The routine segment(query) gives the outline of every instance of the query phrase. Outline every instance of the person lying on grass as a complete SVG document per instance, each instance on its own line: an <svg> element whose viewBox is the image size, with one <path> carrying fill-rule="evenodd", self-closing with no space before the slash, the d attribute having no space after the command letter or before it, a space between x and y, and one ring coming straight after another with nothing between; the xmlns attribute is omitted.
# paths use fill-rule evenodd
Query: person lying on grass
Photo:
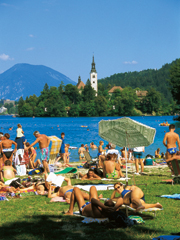
<svg viewBox="0 0 180 240"><path fill-rule="evenodd" d="M115 205L112 200L107 200L104 205L103 203L99 201L97 191L95 186L92 186L90 189L90 195L89 202L85 202L81 191L78 187L74 187L74 189L71 196L70 207L68 211L65 215L73 215L73 211L75 203L77 202L79 209L81 215L83 216L97 218L103 218L108 217L110 213L116 211L123 203L122 199L118 199L117 203Z"/></svg>
<svg viewBox="0 0 180 240"><path fill-rule="evenodd" d="M5 185L1 180L0 182L0 191L3 192L4 192L14 193L18 190L13 187Z"/></svg>
<svg viewBox="0 0 180 240"><path fill-rule="evenodd" d="M123 201L123 205L127 205L137 210L135 211L137 212L144 209L156 207L157 208L162 208L162 205L158 202L155 204L149 204L145 203L145 199L143 191L138 187L133 185L134 186L126 186L126 189L125 189L123 184L121 183L115 183L114 186L114 190L111 196L111 199L114 201L118 201L120 197ZM122 196L116 197L115 196L116 192Z"/></svg>
<svg viewBox="0 0 180 240"><path fill-rule="evenodd" d="M94 173L93 169L89 169L87 173L88 174L83 175L82 173L79 173L79 178L80 176L81 180L101 180L101 177L100 177Z"/></svg>

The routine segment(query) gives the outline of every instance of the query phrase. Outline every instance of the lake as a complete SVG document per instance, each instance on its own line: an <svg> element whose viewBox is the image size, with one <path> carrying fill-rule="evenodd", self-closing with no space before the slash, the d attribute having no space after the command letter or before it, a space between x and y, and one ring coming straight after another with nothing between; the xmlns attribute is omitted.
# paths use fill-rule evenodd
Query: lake
<svg viewBox="0 0 180 240"><path fill-rule="evenodd" d="M41 133L50 136L55 135L60 138L61 131L65 133L65 143L69 143L71 147L72 146L80 148L81 143L90 145L90 142L94 142L95 145L99 146L99 141L104 139L99 137L98 132L98 124L102 119L106 120L110 120L120 118L118 117L79 117L57 118L22 118L18 117L14 118L11 116L0 116L0 120L1 122L0 126L3 133L10 133L10 139L14 140L16 136L17 123L21 123L25 136L27 140L30 144L35 141L35 137L33 136L33 132L37 130ZM148 154L154 155L156 149L159 147L161 152L166 152L166 148L162 143L164 137L164 133L168 131L168 127L159 126L159 124L167 120L170 123L174 123L176 126L176 132L180 135L180 123L173 120L173 116L141 116L137 117L130 117L130 118L147 125L152 127L156 129L156 134L155 139L153 144L145 148L144 157ZM79 161L78 151L77 149L73 150L70 150L70 161ZM97 150L90 150L90 154L93 158L97 156ZM104 141L105 145L107 144L107 141ZM13 129L9 130L10 127L13 127ZM82 126L88 126L86 127L80 127ZM89 131L86 131L88 127ZM117 149L121 149L118 146Z"/></svg>

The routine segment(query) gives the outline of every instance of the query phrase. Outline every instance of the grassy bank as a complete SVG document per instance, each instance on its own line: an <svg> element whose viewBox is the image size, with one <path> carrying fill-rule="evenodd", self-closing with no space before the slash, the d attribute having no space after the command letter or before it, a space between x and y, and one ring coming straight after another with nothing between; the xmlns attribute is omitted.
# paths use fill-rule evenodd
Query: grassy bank
<svg viewBox="0 0 180 240"><path fill-rule="evenodd" d="M164 168L157 167L155 168L146 168L147 176L136 176L134 177L130 174L131 179L128 184L133 184L134 182L141 187L145 194L146 202L149 203L153 203L160 202L165 210L157 212L156 219L147 214L141 215L145 221L145 224L141 225L136 225L130 228L122 229L123 228L113 229L108 229L105 224L92 223L87 225L81 222L82 218L73 216L64 216L63 213L67 211L69 206L65 203L50 203L50 199L45 196L33 196L23 197L19 199L10 199L10 202L4 201L0 201L0 210L1 214L0 223L0 239L80 239L101 239L105 240L118 239L127 239L132 240L147 239L151 239L160 235L167 235L171 233L180 231L179 225L180 219L180 201L176 200L157 197L157 195L180 193L179 189L179 185L173 185L165 183L161 180L170 178L170 173L166 167ZM112 190L107 191L100 191L104 197L110 197ZM87 183L87 182L76 179L72 179L72 184ZM101 181L93 181L88 183L102 183ZM102 182L105 183L114 183L114 181L104 181ZM78 209L76 204L75 210ZM139 185L140 184L148 184L146 185Z"/></svg>

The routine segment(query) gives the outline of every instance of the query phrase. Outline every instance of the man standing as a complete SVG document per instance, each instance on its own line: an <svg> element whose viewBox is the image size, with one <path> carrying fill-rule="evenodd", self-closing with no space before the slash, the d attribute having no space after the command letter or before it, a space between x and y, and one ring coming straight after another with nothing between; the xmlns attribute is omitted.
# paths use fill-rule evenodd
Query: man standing
<svg viewBox="0 0 180 240"><path fill-rule="evenodd" d="M175 156L177 152L177 148L176 143L177 141L178 147L180 150L180 146L179 135L174 132L175 130L175 126L174 124L170 124L169 128L169 132L166 133L163 140L163 144L164 144L166 148L167 146L166 159L167 160ZM168 162L167 163L173 174L173 171L172 166L170 161Z"/></svg>
<svg viewBox="0 0 180 240"><path fill-rule="evenodd" d="M49 169L48 163L47 162L49 159L49 148L50 140L45 134L41 134L37 131L36 131L32 134L37 138L35 142L31 144L28 148L29 149L37 143L39 143L40 153L40 158L42 161L44 169L44 172L50 172Z"/></svg>
<svg viewBox="0 0 180 240"><path fill-rule="evenodd" d="M144 172L144 166L142 153L145 151L144 146L140 146L142 147L137 147L133 148L133 154L135 159L135 163L136 171L134 174L139 175L139 163L140 161L141 169L141 174L145 173Z"/></svg>
<svg viewBox="0 0 180 240"><path fill-rule="evenodd" d="M10 160L11 161L11 165L12 165L12 161L13 153L15 153L17 149L17 143L9 139L10 137L11 136L7 133L6 133L3 138L3 139L0 143L0 148L2 152L3 156L3 162L5 163L6 160ZM12 144L16 145L15 146L15 149L12 149Z"/></svg>

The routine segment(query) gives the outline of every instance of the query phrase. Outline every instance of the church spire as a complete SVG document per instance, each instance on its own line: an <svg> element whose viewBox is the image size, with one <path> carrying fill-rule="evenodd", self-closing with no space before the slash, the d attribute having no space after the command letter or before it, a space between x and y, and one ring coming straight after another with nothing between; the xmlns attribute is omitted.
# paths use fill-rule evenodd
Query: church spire
<svg viewBox="0 0 180 240"><path fill-rule="evenodd" d="M91 66L92 64L91 73L94 73L92 72L96 73L96 71L94 59L94 54L93 57L92 63Z"/></svg>

